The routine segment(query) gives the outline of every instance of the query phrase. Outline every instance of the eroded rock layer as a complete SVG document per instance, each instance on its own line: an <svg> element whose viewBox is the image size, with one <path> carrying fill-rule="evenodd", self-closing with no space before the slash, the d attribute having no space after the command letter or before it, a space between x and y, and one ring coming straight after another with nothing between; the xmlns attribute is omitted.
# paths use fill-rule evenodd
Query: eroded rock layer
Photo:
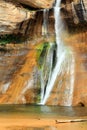
<svg viewBox="0 0 87 130"><path fill-rule="evenodd" d="M31 15L32 14L28 11L23 9L24 8L18 7L17 8L17 4L14 4L10 2L8 2L1 0L0 3L0 34L7 34L18 33L20 30L20 23L29 19L30 19Z"/></svg>
<svg viewBox="0 0 87 130"><path fill-rule="evenodd" d="M54 2L54 0L31 0L33 1L29 0L15 0L17 1L23 4L25 4L35 8L51 8ZM14 1L14 0L13 0L13 1Z"/></svg>

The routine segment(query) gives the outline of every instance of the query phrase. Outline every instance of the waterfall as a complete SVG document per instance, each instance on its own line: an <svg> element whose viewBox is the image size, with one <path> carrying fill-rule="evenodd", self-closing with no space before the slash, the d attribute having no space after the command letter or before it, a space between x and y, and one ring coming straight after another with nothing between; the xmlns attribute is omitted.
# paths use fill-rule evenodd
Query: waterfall
<svg viewBox="0 0 87 130"><path fill-rule="evenodd" d="M45 94L43 100L42 99L41 104L45 104L46 103L48 98L49 98L51 92L54 86L55 82L60 74L64 72L70 73L71 77L70 75L70 81L68 86L70 89L69 93L68 94L67 98L64 102L64 105L66 105L70 106L72 103L73 85L74 87L74 64L73 53L71 51L67 51L67 47L65 46L61 37L62 33L63 35L64 29L64 25L61 19L60 10L60 8L61 0L57 0L54 8L55 25L55 29L56 41L57 46L56 57L57 55L56 60L56 64L54 68L49 82L49 79L46 87L46 89ZM69 59L70 58L72 59ZM61 87L60 88L61 90Z"/></svg>
<svg viewBox="0 0 87 130"><path fill-rule="evenodd" d="M49 9L44 9L43 12L43 21L42 30L42 34L43 36L47 36L48 34L48 17Z"/></svg>

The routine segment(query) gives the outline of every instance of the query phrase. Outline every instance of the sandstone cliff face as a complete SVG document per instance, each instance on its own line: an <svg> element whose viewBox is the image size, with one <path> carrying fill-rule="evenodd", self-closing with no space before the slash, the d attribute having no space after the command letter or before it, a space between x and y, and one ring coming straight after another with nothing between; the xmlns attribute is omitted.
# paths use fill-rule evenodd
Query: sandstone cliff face
<svg viewBox="0 0 87 130"><path fill-rule="evenodd" d="M35 8L51 8L54 2L54 0L15 0L17 1L23 4L25 4ZM13 0L13 1L14 1L14 0Z"/></svg>
<svg viewBox="0 0 87 130"><path fill-rule="evenodd" d="M11 34L16 34L20 33L24 35L39 35L37 34L41 35L43 18L43 11L39 10L34 10L34 7L37 8L48 8L52 7L52 5L54 2L54 0L48 0L50 1L45 0L41 1L35 0L36 1L24 0L17 0L16 2L13 0L5 0L7 1L1 0L0 3L0 35ZM20 4L22 3L26 3L28 7L29 8L25 8ZM32 6L33 10L31 10L30 6L31 8Z"/></svg>
<svg viewBox="0 0 87 130"><path fill-rule="evenodd" d="M67 21L68 24L73 24L78 25L78 24L83 22L87 22L87 1L85 0L82 1L82 2L78 0L79 1L75 0L71 0L73 1L66 1L66 3L62 3L61 5L63 13L64 16L63 16Z"/></svg>
<svg viewBox="0 0 87 130"><path fill-rule="evenodd" d="M0 88L0 103L3 104L16 104L31 103L35 103L37 101L38 95L37 76L38 76L36 72L36 54L37 50L35 50L35 46L30 45L29 43L26 48L23 44L21 45L16 45L9 48L13 50L2 52L0 54ZM30 48L32 48L31 50L27 50ZM36 75L36 78L33 76Z"/></svg>
<svg viewBox="0 0 87 130"><path fill-rule="evenodd" d="M8 2L1 0L0 3L0 34L7 34L14 33L18 33L19 30L20 32L20 23L29 19L30 19L31 15L31 13L29 11L25 10L22 8L20 7L16 7L18 6L10 2Z"/></svg>

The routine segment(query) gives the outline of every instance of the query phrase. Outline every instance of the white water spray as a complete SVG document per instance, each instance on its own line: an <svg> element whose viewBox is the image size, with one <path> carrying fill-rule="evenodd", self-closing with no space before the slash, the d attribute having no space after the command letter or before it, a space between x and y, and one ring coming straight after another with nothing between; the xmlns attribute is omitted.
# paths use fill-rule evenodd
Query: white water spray
<svg viewBox="0 0 87 130"><path fill-rule="evenodd" d="M61 37L62 34L63 36L64 28L64 24L62 22L60 12L60 8L61 0L57 0L56 3L55 7L54 8L55 25L55 29L56 39L57 49L56 53L57 59L55 67L52 73L52 74L51 78L46 87L46 91L43 99L41 102L41 104L45 104L47 102L47 98L48 99L53 88L56 80L61 73L66 72L69 70L71 74L72 76L70 78L70 82L68 87L70 88L70 91L68 95L69 96L70 96L70 100L68 96L67 100L67 102L66 100L64 105L71 105L71 101L72 103L71 99L72 95L71 95L69 95L73 93L74 79L74 70L73 72L74 68L74 65L71 66L70 62L72 61L70 60L69 59L69 54L72 58L72 54L71 52L67 52L67 47L65 46ZM73 70L70 70L72 68ZM73 62L73 59L72 60Z"/></svg>

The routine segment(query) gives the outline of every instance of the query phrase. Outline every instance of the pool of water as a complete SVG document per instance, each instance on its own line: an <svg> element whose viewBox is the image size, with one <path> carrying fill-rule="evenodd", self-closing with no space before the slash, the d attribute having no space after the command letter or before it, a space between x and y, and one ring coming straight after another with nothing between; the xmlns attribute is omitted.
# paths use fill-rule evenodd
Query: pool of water
<svg viewBox="0 0 87 130"><path fill-rule="evenodd" d="M0 105L0 114L5 115L10 115L8 114L12 115L19 114L24 115L28 115L28 116L30 115L46 117L51 117L53 118L58 117L62 116L61 117L65 116L63 117L82 117L87 116L87 107L67 107L51 106L47 106L41 105L43 106L39 105L10 105L4 104L6 105Z"/></svg>
<svg viewBox="0 0 87 130"><path fill-rule="evenodd" d="M10 105L4 104L6 105L0 105L0 128L3 130L64 130L86 130L87 128L87 108L85 107L65 107L53 106L49 106L31 105Z"/></svg>

